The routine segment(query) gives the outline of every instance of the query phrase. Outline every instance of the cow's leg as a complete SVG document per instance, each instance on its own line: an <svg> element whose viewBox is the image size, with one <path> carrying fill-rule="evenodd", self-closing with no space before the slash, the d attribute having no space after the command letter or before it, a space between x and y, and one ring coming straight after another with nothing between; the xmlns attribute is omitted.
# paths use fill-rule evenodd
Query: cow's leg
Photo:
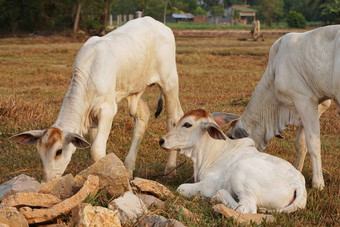
<svg viewBox="0 0 340 227"><path fill-rule="evenodd" d="M181 184L177 189L177 191L181 194L186 197L189 197L194 196L200 193L202 189L203 185L203 181L196 183L185 184Z"/></svg>
<svg viewBox="0 0 340 227"><path fill-rule="evenodd" d="M299 171L302 171L304 163L306 152L307 154L307 149L305 137L305 131L303 127L304 126L300 126L297 133L296 138L295 146L296 150L296 157L294 165ZM331 100L327 100L318 105L318 113L319 119L323 113L329 108L331 104Z"/></svg>
<svg viewBox="0 0 340 227"><path fill-rule="evenodd" d="M232 209L236 209L239 205L227 190L223 189L221 189L217 191L216 195L211 198L211 201L214 203L222 203L228 207Z"/></svg>
<svg viewBox="0 0 340 227"><path fill-rule="evenodd" d="M301 100L295 103L295 105L301 118L302 123L305 130L305 135L307 147L309 154L310 154L313 172L312 186L315 188L323 189L324 185L324 181L322 173L321 156L320 128L318 114L318 110L317 106L313 104L310 100Z"/></svg>
<svg viewBox="0 0 340 227"><path fill-rule="evenodd" d="M92 144L97 136L98 130L98 119L92 119L92 123L90 129L90 136L91 142Z"/></svg>
<svg viewBox="0 0 340 227"><path fill-rule="evenodd" d="M112 124L113 117L116 115L117 111L117 104L115 103L103 103L100 108L98 115L98 122L97 135L96 135L93 143L91 149L91 155L93 160L96 161L100 160L101 158L105 157L106 153L106 147L107 141L110 131Z"/></svg>
<svg viewBox="0 0 340 227"><path fill-rule="evenodd" d="M237 208L236 209L237 212L242 213L257 213L257 209L256 202L253 198L248 199L240 198L239 204Z"/></svg>
<svg viewBox="0 0 340 227"><path fill-rule="evenodd" d="M171 128L173 128L179 119L183 116L183 112L180 103L178 95L178 87L174 87L170 89L164 89L163 87L162 91L165 101L165 107L167 119L167 131L169 132ZM169 152L168 158L165 169L165 175L176 167L176 161L177 151L173 150ZM168 176L172 176L176 174L176 171L174 171Z"/></svg>
<svg viewBox="0 0 340 227"><path fill-rule="evenodd" d="M296 158L294 164L295 168L301 172L304 164L305 156L307 152L306 142L305 138L305 134L303 126L300 126L296 135L295 147L296 151Z"/></svg>
<svg viewBox="0 0 340 227"><path fill-rule="evenodd" d="M126 158L124 163L127 170L129 174L130 179L131 179L133 175L133 171L135 170L135 164L138 151L138 148L141 142L145 132L148 122L150 115L149 109L145 102L141 99L139 99L138 104L137 111L134 117L135 124L134 127L132 142L129 152Z"/></svg>

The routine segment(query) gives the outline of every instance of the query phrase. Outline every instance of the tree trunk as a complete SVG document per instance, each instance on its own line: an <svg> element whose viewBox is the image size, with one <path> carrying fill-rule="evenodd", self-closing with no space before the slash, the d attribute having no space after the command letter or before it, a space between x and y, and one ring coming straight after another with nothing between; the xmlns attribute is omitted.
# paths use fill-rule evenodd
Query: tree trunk
<svg viewBox="0 0 340 227"><path fill-rule="evenodd" d="M165 25L166 21L166 12L168 1L169 0L166 0L165 2L164 11L164 15L163 22Z"/></svg>
<svg viewBox="0 0 340 227"><path fill-rule="evenodd" d="M110 1L109 0L105 0L104 5L105 5L104 14L104 19L103 23L105 27L108 26L109 12L110 5Z"/></svg>
<svg viewBox="0 0 340 227"><path fill-rule="evenodd" d="M79 1L77 9L77 11L76 15L73 29L73 33L75 34L77 33L79 21L81 8L82 5L80 1Z"/></svg>

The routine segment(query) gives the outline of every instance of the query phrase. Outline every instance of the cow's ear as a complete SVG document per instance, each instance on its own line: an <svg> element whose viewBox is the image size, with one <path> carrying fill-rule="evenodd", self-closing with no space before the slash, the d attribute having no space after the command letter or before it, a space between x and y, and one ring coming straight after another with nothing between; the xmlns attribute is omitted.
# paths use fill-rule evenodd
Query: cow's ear
<svg viewBox="0 0 340 227"><path fill-rule="evenodd" d="M226 135L225 135L217 124L213 122L204 122L203 125L203 129L207 131L211 137L215 139L226 140Z"/></svg>
<svg viewBox="0 0 340 227"><path fill-rule="evenodd" d="M228 137L233 139L237 139L242 138L250 136L249 135L243 127L238 125L237 127L237 124L239 120L240 119L235 119L237 120L232 121L227 125L226 129L223 130L226 132L227 132Z"/></svg>
<svg viewBox="0 0 340 227"><path fill-rule="evenodd" d="M240 118L240 115L228 113L220 112L215 112L217 113L212 113L210 114L215 121L218 125L219 127L223 129L224 127L228 126L229 123Z"/></svg>
<svg viewBox="0 0 340 227"><path fill-rule="evenodd" d="M28 145L33 145L37 143L37 142L41 137L44 131L45 130L31 130L33 131L29 131L18 134L13 136L9 138L7 138L11 141L17 142Z"/></svg>
<svg viewBox="0 0 340 227"><path fill-rule="evenodd" d="M91 146L90 143L89 143L81 136L79 134L73 133L68 132L65 137L66 142L71 143L77 148L79 149L83 149Z"/></svg>

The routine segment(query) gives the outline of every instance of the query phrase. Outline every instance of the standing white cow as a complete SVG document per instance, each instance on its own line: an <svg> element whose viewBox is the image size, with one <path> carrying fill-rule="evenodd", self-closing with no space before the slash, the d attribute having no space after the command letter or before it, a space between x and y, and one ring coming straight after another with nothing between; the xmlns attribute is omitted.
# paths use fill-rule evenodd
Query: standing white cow
<svg viewBox="0 0 340 227"><path fill-rule="evenodd" d="M249 138L234 140L227 138L213 119L204 109L199 109L188 112L184 115L173 129L160 139L159 144L166 150L170 150L174 149L192 159L194 170L194 175L195 183L180 185L177 190L185 196L192 196L198 193L208 198L217 197L223 204L242 213L257 213L257 208L289 213L300 209L305 208L307 196L305 185L305 180L301 173L292 166L289 162L274 156L264 153L258 151L255 147L254 141Z"/></svg>
<svg viewBox="0 0 340 227"><path fill-rule="evenodd" d="M150 113L147 106L141 97L147 87L154 84L158 85L164 97L168 130L173 127L183 114L178 97L179 88L175 57L175 40L171 29L150 17L145 17L131 21L102 37L91 37L80 50L75 61L73 78L63 101L59 115L54 125L45 130L28 131L11 137L10 140L28 144L37 144L37 149L42 161L44 172L44 180L49 181L63 174L76 148L85 148L91 145L80 136L90 131L91 139L93 143L91 149L91 156L95 162L106 155L106 145L113 119L117 112L117 103L126 98L128 102L129 114L135 117L135 124L132 142L129 153L125 160L125 165L131 176L135 167L135 163L138 147L144 134ZM166 172L176 166L176 151L169 153L169 157L166 167Z"/></svg>
<svg viewBox="0 0 340 227"><path fill-rule="evenodd" d="M239 120L232 123L228 135L234 138L240 138L248 136L254 140L258 149L262 150L266 147L268 140L274 136L278 135L289 125L301 126L297 136L296 148L304 149L304 137L311 159L313 171L312 187L322 189L324 185L321 162L321 150L319 116L329 107L330 103L329 99L333 99L338 107L339 114L340 111L340 25L328 26L303 33L290 33L277 40L270 49L268 64L265 73L256 88L243 114ZM299 159L295 165L299 167ZM302 170L302 162L300 166Z"/></svg>

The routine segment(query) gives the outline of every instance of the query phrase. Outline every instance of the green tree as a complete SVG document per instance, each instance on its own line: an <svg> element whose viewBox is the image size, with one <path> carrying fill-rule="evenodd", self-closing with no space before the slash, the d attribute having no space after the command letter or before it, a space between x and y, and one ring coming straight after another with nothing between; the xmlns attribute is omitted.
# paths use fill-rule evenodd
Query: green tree
<svg viewBox="0 0 340 227"><path fill-rule="evenodd" d="M259 5L255 7L258 11L257 13L257 17L262 21L269 26L274 22L278 22L283 16L283 1L281 0L261 0L259 3Z"/></svg>
<svg viewBox="0 0 340 227"><path fill-rule="evenodd" d="M322 9L321 14L323 18L323 20L326 24L330 24L339 23L340 21L340 17L339 19L340 13L340 1L338 0L331 0L326 3L323 4L319 7Z"/></svg>
<svg viewBox="0 0 340 227"><path fill-rule="evenodd" d="M220 0L205 0L203 1L202 1L201 5L206 11L210 11L213 6L217 6L220 5Z"/></svg>
<svg viewBox="0 0 340 227"><path fill-rule="evenodd" d="M164 0L148 0L146 3L146 7L144 13L145 16L150 16L157 20L162 21L163 21L164 13L164 8L165 4Z"/></svg>
<svg viewBox="0 0 340 227"><path fill-rule="evenodd" d="M216 6L212 6L210 11L213 16L215 19L215 24L219 23L218 22L218 17L223 16L224 14L224 8L220 5L214 5Z"/></svg>
<svg viewBox="0 0 340 227"><path fill-rule="evenodd" d="M195 15L206 15L206 11L202 8L199 6L193 11L194 16Z"/></svg>
<svg viewBox="0 0 340 227"><path fill-rule="evenodd" d="M306 26L306 22L305 18L301 13L294 11L290 11L287 16L286 20L289 27L298 28L305 28Z"/></svg>

